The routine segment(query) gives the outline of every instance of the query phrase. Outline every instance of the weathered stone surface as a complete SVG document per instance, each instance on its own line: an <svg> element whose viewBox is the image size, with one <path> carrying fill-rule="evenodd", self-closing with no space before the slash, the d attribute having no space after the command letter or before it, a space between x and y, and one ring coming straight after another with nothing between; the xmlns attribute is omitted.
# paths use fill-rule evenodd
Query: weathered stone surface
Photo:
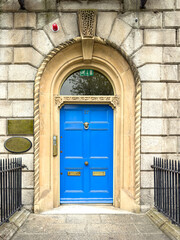
<svg viewBox="0 0 180 240"><path fill-rule="evenodd" d="M154 157L158 157L161 158L166 159L167 155L168 154L154 154L156 155L152 154L141 154L141 170L145 170L147 171L151 170L151 171L153 170L151 166L153 165L153 161Z"/></svg>
<svg viewBox="0 0 180 240"><path fill-rule="evenodd" d="M143 31L138 29L135 29L131 31L131 32L126 39L122 45L122 47L127 54L130 55L139 48L143 45Z"/></svg>
<svg viewBox="0 0 180 240"><path fill-rule="evenodd" d="M149 0L151 1L147 1L146 6L147 9L158 10L171 10L175 8L175 0L170 0L172 1L166 0L158 0L160 1L153 0Z"/></svg>
<svg viewBox="0 0 180 240"><path fill-rule="evenodd" d="M142 116L145 117L163 117L161 116L168 117L177 117L178 105L177 101L152 101L146 100L148 101L142 101Z"/></svg>
<svg viewBox="0 0 180 240"><path fill-rule="evenodd" d="M141 80L144 81L160 81L161 71L161 65L159 64L147 64L139 68L138 69L140 76Z"/></svg>
<svg viewBox="0 0 180 240"><path fill-rule="evenodd" d="M117 13L115 12L99 12L97 18L97 30L96 35L103 38L107 39L111 31L113 23L117 15Z"/></svg>
<svg viewBox="0 0 180 240"><path fill-rule="evenodd" d="M46 25L53 21L54 19L55 21L58 17L60 15L56 12L40 12L42 13L37 13L37 29L41 29Z"/></svg>
<svg viewBox="0 0 180 240"><path fill-rule="evenodd" d="M25 8L29 11L36 11L45 10L46 8L45 4L45 0L32 0L30 1L25 1Z"/></svg>
<svg viewBox="0 0 180 240"><path fill-rule="evenodd" d="M13 14L11 13L0 13L0 28L13 28Z"/></svg>
<svg viewBox="0 0 180 240"><path fill-rule="evenodd" d="M144 135L167 135L168 131L168 120L166 119L150 118L149 119L143 118L142 121L141 134Z"/></svg>
<svg viewBox="0 0 180 240"><path fill-rule="evenodd" d="M0 81L3 80L4 81L8 79L8 66L6 65L0 65L0 74L1 72L0 77Z"/></svg>
<svg viewBox="0 0 180 240"><path fill-rule="evenodd" d="M116 44L117 45L121 45L124 40L126 39L132 28L130 26L120 19L117 18L115 21L113 26L112 29L111 33L108 39L112 42Z"/></svg>
<svg viewBox="0 0 180 240"><path fill-rule="evenodd" d="M179 9L180 9L180 0L176 0L176 8Z"/></svg>
<svg viewBox="0 0 180 240"><path fill-rule="evenodd" d="M178 76L177 65L161 65L161 80L164 81L176 81L178 80Z"/></svg>
<svg viewBox="0 0 180 240"><path fill-rule="evenodd" d="M61 11L72 11L76 10L76 11L80 9L93 9L102 10L107 11L105 10L114 11L118 11L122 9L122 5L120 1L116 0L110 1L87 1L89 2L85 1L72 0L70 1L62 0L58 2L58 10Z"/></svg>
<svg viewBox="0 0 180 240"><path fill-rule="evenodd" d="M168 86L168 91L169 89L168 94L169 94L168 98L171 99L180 99L180 84L178 83L169 83Z"/></svg>
<svg viewBox="0 0 180 240"><path fill-rule="evenodd" d="M34 191L29 189L22 189L22 204L29 205L29 204L33 204L33 201Z"/></svg>
<svg viewBox="0 0 180 240"><path fill-rule="evenodd" d="M180 134L180 119L169 119L169 134L171 135L175 135Z"/></svg>
<svg viewBox="0 0 180 240"><path fill-rule="evenodd" d="M0 99L6 99L7 97L7 83L0 83Z"/></svg>
<svg viewBox="0 0 180 240"><path fill-rule="evenodd" d="M1 117L12 117L12 103L10 102L5 101L1 101L0 104L0 113Z"/></svg>
<svg viewBox="0 0 180 240"><path fill-rule="evenodd" d="M119 18L125 22L129 25L135 28L138 28L139 26L139 24L137 20L136 22L137 16L137 14L133 12L122 12L124 13L120 13L118 14L118 18Z"/></svg>
<svg viewBox="0 0 180 240"><path fill-rule="evenodd" d="M1 154L6 154L9 152L5 149L4 145L5 141L9 138L5 136L0 136L0 150Z"/></svg>
<svg viewBox="0 0 180 240"><path fill-rule="evenodd" d="M178 11L172 11L170 12L165 12L164 15L164 26L167 27L179 27L180 25L180 16Z"/></svg>
<svg viewBox="0 0 180 240"><path fill-rule="evenodd" d="M0 48L0 63L11 63L13 60L13 49L11 48Z"/></svg>
<svg viewBox="0 0 180 240"><path fill-rule="evenodd" d="M177 151L177 137L154 137L156 136L150 137L145 136L141 137L141 150L144 154L146 152L153 153L176 153Z"/></svg>
<svg viewBox="0 0 180 240"><path fill-rule="evenodd" d="M22 13L15 13L14 16L14 27L17 28L36 28L36 14L34 13L24 13L20 12Z"/></svg>
<svg viewBox="0 0 180 240"><path fill-rule="evenodd" d="M0 119L0 135L6 135L6 119ZM1 160L1 155L0 158Z"/></svg>
<svg viewBox="0 0 180 240"><path fill-rule="evenodd" d="M12 46L17 45L26 45L31 44L31 31L29 30L0 30L0 44L5 46L8 45Z"/></svg>
<svg viewBox="0 0 180 240"><path fill-rule="evenodd" d="M148 63L161 63L162 61L162 47L151 47L143 46L142 48L137 51L134 55L133 59L135 64L136 64L137 67L143 64Z"/></svg>
<svg viewBox="0 0 180 240"><path fill-rule="evenodd" d="M142 86L142 99L167 99L167 84L165 83L143 83Z"/></svg>
<svg viewBox="0 0 180 240"><path fill-rule="evenodd" d="M0 10L3 11L18 11L20 7L18 1L14 0L7 0L9 1L5 0L1 0L0 3Z"/></svg>
<svg viewBox="0 0 180 240"><path fill-rule="evenodd" d="M56 19L56 20L50 23L44 27L44 29L47 34L54 45L54 46L58 46L61 43L67 40L66 36L62 27L62 25L59 19ZM52 24L54 24L55 22L58 26L60 30L56 32L53 32L52 29Z"/></svg>
<svg viewBox="0 0 180 240"><path fill-rule="evenodd" d="M49 39L43 30L39 30L37 31L33 31L32 34L32 45L41 52L41 53L46 55L47 54L53 49L53 46Z"/></svg>
<svg viewBox="0 0 180 240"><path fill-rule="evenodd" d="M154 173L153 171L149 172L150 171L146 172L148 171L144 171L142 172L141 173L141 188L153 188L154 186Z"/></svg>
<svg viewBox="0 0 180 240"><path fill-rule="evenodd" d="M33 117L33 101L14 101L13 104L13 117Z"/></svg>
<svg viewBox="0 0 180 240"><path fill-rule="evenodd" d="M139 15L139 27L142 28L161 28L162 26L162 13L160 12L140 12Z"/></svg>
<svg viewBox="0 0 180 240"><path fill-rule="evenodd" d="M144 205L150 204L148 205L152 206L154 205L154 189L141 189L141 204Z"/></svg>
<svg viewBox="0 0 180 240"><path fill-rule="evenodd" d="M175 45L176 43L176 34L175 30L170 29L166 30L162 30L148 29L146 30L144 30L144 43L148 45Z"/></svg>
<svg viewBox="0 0 180 240"><path fill-rule="evenodd" d="M19 65L10 65L9 68L9 80L12 81L33 81L35 78L35 74L36 76L37 69L29 65L26 65L23 64Z"/></svg>
<svg viewBox="0 0 180 240"><path fill-rule="evenodd" d="M23 189L28 188L33 188L34 184L34 179L33 179L34 177L34 173L33 172L29 172L25 171L26 172L22 172L22 187Z"/></svg>
<svg viewBox="0 0 180 240"><path fill-rule="evenodd" d="M180 61L180 48L178 47L164 47L163 52L163 61L166 63L179 63Z"/></svg>
<svg viewBox="0 0 180 240"><path fill-rule="evenodd" d="M15 224L9 223L5 223L7 224L2 225L0 231L1 229L0 234L0 239L3 240L9 240L13 237L14 233L18 230L17 226L13 225Z"/></svg>
<svg viewBox="0 0 180 240"><path fill-rule="evenodd" d="M77 14L75 13L61 13L60 15L60 19L64 33L65 33L67 39L69 39L77 37L79 35L78 26L77 22L78 22L77 18Z"/></svg>
<svg viewBox="0 0 180 240"><path fill-rule="evenodd" d="M34 84L32 83L8 83L8 99L33 99L33 88Z"/></svg>
<svg viewBox="0 0 180 240"><path fill-rule="evenodd" d="M34 49L30 47L25 47L27 48L15 48L14 51L14 63L20 63L29 64L27 63L31 64L36 67L39 67L43 59L43 56L38 52Z"/></svg>

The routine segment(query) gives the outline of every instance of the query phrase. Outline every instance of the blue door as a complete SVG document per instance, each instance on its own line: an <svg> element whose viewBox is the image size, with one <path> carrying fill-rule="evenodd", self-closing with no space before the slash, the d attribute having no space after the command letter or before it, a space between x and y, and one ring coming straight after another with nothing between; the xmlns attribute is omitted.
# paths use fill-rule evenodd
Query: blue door
<svg viewBox="0 0 180 240"><path fill-rule="evenodd" d="M107 105L64 105L60 111L60 203L113 203L113 111L111 107Z"/></svg>

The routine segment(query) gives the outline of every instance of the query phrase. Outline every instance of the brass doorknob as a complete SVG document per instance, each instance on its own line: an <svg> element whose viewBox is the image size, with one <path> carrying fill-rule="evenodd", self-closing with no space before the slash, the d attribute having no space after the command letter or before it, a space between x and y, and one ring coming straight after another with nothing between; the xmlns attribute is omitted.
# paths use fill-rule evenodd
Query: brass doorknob
<svg viewBox="0 0 180 240"><path fill-rule="evenodd" d="M87 122L83 123L84 125L84 129L86 129L86 131L89 127L89 123Z"/></svg>
<svg viewBox="0 0 180 240"><path fill-rule="evenodd" d="M88 160L87 162L86 160L84 164L87 166L88 166L89 162L88 164Z"/></svg>

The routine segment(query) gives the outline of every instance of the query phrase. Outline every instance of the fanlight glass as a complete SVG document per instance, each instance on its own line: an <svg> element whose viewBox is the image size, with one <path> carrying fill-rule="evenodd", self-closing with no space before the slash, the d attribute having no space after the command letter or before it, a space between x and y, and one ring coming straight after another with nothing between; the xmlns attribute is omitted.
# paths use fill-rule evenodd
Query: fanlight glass
<svg viewBox="0 0 180 240"><path fill-rule="evenodd" d="M77 71L70 75L64 82L60 91L60 95L114 95L113 87L112 86L109 80L101 73L97 71L89 69L83 69L78 71Z"/></svg>

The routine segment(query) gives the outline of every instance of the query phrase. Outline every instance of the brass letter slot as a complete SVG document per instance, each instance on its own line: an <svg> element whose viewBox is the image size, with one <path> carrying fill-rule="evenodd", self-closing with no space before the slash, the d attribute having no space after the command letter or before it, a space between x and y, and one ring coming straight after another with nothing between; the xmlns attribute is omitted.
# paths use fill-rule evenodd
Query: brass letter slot
<svg viewBox="0 0 180 240"><path fill-rule="evenodd" d="M103 171L93 171L93 176L105 176L106 174L106 172L105 171L101 172Z"/></svg>
<svg viewBox="0 0 180 240"><path fill-rule="evenodd" d="M68 176L80 176L82 174L78 171L75 171L69 172L68 170Z"/></svg>

